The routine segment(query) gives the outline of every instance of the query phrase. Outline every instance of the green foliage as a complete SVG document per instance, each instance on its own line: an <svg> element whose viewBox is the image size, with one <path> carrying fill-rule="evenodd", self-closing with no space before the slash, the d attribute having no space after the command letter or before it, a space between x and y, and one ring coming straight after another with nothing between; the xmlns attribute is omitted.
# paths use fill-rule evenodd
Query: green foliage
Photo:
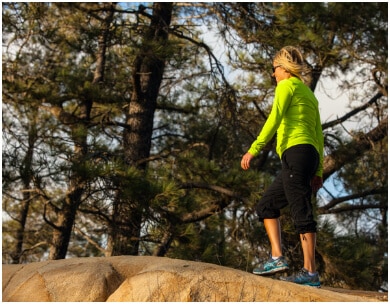
<svg viewBox="0 0 390 304"><path fill-rule="evenodd" d="M345 287L353 289L376 290L378 283L384 281L387 273L386 262L387 257L383 254L383 250L376 245L376 240L369 235L353 235L339 236L335 234L335 224L324 223L321 229L318 240L318 249L321 255L320 258L323 269L323 273L322 278L325 284L334 286Z"/></svg>

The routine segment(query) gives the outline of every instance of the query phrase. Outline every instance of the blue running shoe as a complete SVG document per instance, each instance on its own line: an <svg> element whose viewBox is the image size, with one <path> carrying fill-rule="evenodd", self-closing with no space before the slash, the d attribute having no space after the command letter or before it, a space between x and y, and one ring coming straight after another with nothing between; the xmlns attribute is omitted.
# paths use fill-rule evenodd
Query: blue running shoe
<svg viewBox="0 0 390 304"><path fill-rule="evenodd" d="M272 274L278 272L284 271L289 269L288 264L285 258L285 257L282 256L275 260L274 261L271 257L268 261L261 265L253 269L253 273L257 275L265 275Z"/></svg>
<svg viewBox="0 0 390 304"><path fill-rule="evenodd" d="M285 281L291 282L303 285L311 286L320 288L322 286L321 285L318 272L317 271L314 275L310 275L308 271L304 268L302 268L298 273L287 277L281 277L278 279Z"/></svg>

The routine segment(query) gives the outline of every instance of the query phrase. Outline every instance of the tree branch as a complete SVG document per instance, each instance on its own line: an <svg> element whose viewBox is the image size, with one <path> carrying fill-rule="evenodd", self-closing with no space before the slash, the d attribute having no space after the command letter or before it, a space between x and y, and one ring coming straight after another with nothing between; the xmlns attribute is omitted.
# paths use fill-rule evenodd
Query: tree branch
<svg viewBox="0 0 390 304"><path fill-rule="evenodd" d="M365 134L360 135L355 139L345 145L340 147L324 158L324 162L323 179L325 180L329 177L335 172L344 166L345 164L350 163L362 155L367 151L371 149L373 143L377 142L383 139L387 136L388 128L388 121L387 117L381 121L378 126L369 132Z"/></svg>
<svg viewBox="0 0 390 304"><path fill-rule="evenodd" d="M44 245L45 245L49 244L45 241L41 241L43 242L38 242L38 243L30 247L25 249L21 252L20 257L25 253L29 251L35 250L34 249Z"/></svg>
<svg viewBox="0 0 390 304"><path fill-rule="evenodd" d="M74 230L79 233L82 237L86 239L88 243L89 243L97 249L103 253L104 253L106 257L109 253L110 252L106 250L102 247L94 240L85 233L80 229L78 227L74 226Z"/></svg>
<svg viewBox="0 0 390 304"><path fill-rule="evenodd" d="M338 208L332 209L322 213L320 214L337 214L345 212L358 210L375 209L382 209L386 208L387 209L389 207L379 204L370 204L358 205L348 204L347 206L343 206Z"/></svg>
<svg viewBox="0 0 390 304"><path fill-rule="evenodd" d="M321 214L326 214L333 213L337 212L335 213L341 212L336 210L342 210L339 208L335 209L331 209L341 203L352 200L365 197L368 196L378 194L382 194L387 192L387 189L381 188L379 189L373 189L362 192L349 195L333 199L327 204L326 205L319 208L318 209L318 213ZM367 206L371 206L369 205L364 205ZM347 208L345 207L340 207L343 208ZM353 207L352 205L349 207ZM371 207L366 207L369 208Z"/></svg>
<svg viewBox="0 0 390 304"><path fill-rule="evenodd" d="M379 92L374 96L366 103L361 106L356 108L350 112L341 117L327 123L324 123L322 126L323 130L332 127L341 123L352 117L358 113L366 109L374 103L380 98L383 96L384 96L382 92Z"/></svg>
<svg viewBox="0 0 390 304"><path fill-rule="evenodd" d="M181 190L182 189L191 189L196 188L212 190L217 192L228 196L242 201L245 203L247 202L247 199L241 196L237 193L231 190L224 188L220 186L212 185L204 183L185 183L180 185Z"/></svg>

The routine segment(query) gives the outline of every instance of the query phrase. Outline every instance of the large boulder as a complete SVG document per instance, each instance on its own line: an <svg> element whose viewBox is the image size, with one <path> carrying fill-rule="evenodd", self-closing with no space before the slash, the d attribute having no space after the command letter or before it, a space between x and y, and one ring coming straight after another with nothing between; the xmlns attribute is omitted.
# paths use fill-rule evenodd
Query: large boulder
<svg viewBox="0 0 390 304"><path fill-rule="evenodd" d="M338 302L358 302L377 301L373 299L357 295L347 294L289 283L264 277L259 277L246 272L212 264L157 257L118 256L103 258L76 258L17 265L3 265L2 294L2 301L23 302L45 302L49 301L62 302L90 302L94 301L105 302L140 302L144 301L175 302L222 301L245 302L308 302L315 301Z"/></svg>

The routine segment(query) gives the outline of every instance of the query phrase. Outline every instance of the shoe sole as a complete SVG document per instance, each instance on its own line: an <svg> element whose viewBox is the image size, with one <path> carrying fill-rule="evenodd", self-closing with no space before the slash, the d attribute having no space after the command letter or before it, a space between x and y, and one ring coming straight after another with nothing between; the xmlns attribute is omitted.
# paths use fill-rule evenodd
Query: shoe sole
<svg viewBox="0 0 390 304"><path fill-rule="evenodd" d="M317 286L317 284L307 283L299 283L291 281L286 280L282 278L279 279L282 281L292 283L304 286L314 287L319 288L321 288L321 284L319 282Z"/></svg>
<svg viewBox="0 0 390 304"><path fill-rule="evenodd" d="M321 285L306 284L300 284L300 285L313 287L317 288L321 288Z"/></svg>
<svg viewBox="0 0 390 304"><path fill-rule="evenodd" d="M253 274L260 275L265 275L272 274L288 270L290 268L287 266L283 266L275 269L269 270L271 271L257 272L253 271Z"/></svg>

